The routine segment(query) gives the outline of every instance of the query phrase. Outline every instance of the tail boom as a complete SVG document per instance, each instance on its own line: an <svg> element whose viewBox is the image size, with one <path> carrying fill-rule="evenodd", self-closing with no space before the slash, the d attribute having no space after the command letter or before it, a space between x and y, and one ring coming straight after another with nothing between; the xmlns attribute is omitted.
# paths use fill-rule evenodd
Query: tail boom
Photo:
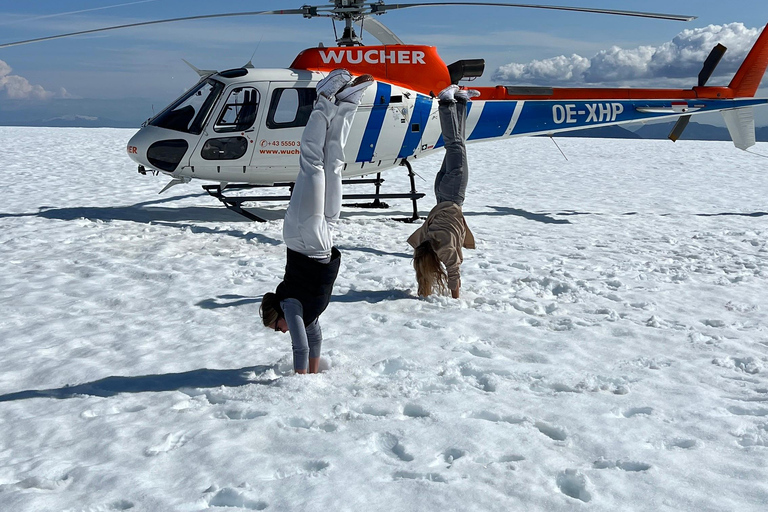
<svg viewBox="0 0 768 512"><path fill-rule="evenodd" d="M752 97L756 94L768 65L768 25L764 29L728 87L734 91L736 97Z"/></svg>

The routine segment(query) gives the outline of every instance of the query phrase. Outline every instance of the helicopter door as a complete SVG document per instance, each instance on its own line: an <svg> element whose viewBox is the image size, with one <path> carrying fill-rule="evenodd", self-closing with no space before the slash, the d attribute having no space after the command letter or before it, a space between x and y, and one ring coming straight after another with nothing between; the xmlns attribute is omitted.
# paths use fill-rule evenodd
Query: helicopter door
<svg viewBox="0 0 768 512"><path fill-rule="evenodd" d="M239 86L230 90L221 109L212 119L190 160L190 166L202 169L213 169L222 181L243 181L254 149L254 124L258 116L261 94L257 88Z"/></svg>
<svg viewBox="0 0 768 512"><path fill-rule="evenodd" d="M298 170L301 136L310 116L317 94L315 87L299 86L294 82L271 82L269 94L269 106L266 113L266 119L260 126L257 141L257 149L254 153L251 165L266 169L265 175L276 176L273 182L286 181L295 181Z"/></svg>

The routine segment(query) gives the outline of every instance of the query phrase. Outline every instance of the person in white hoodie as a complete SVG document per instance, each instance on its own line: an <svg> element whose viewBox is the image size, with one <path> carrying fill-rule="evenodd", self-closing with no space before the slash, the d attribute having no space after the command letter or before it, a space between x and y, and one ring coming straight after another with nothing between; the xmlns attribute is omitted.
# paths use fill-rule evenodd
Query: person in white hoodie
<svg viewBox="0 0 768 512"><path fill-rule="evenodd" d="M341 208L344 155L343 151L355 113L365 91L373 82L371 75L363 75L354 79L346 69L336 69L319 82L316 88L318 96L300 141L300 169L285 216L283 234L287 249L287 260L284 278L274 293L268 292L263 296L260 312L264 326L284 333L289 331L292 343L294 372L300 374L318 372L322 335L318 319L329 304L334 282L338 274L341 256L333 241L330 224L338 220Z"/></svg>

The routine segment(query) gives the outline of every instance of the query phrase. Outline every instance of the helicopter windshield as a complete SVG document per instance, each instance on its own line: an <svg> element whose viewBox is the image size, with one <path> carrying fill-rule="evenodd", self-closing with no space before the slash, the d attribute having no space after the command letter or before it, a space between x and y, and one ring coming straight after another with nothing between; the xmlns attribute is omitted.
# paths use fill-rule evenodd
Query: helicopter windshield
<svg viewBox="0 0 768 512"><path fill-rule="evenodd" d="M205 79L199 83L153 119L149 125L197 135L200 134L212 107L220 95L224 87L223 83L210 79Z"/></svg>

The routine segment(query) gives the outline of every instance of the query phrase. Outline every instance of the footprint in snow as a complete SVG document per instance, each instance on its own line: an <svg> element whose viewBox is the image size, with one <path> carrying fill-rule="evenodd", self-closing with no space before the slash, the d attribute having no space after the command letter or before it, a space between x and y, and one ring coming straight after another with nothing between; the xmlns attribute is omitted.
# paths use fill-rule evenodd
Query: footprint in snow
<svg viewBox="0 0 768 512"><path fill-rule="evenodd" d="M743 447L747 448L754 447L768 447L768 424L762 424L749 430L739 435L739 439L738 444Z"/></svg>
<svg viewBox="0 0 768 512"><path fill-rule="evenodd" d="M726 357L722 358L717 358L713 359L712 364L725 368L729 368L752 375L757 374L764 370L763 362L759 359L754 357Z"/></svg>
<svg viewBox="0 0 768 512"><path fill-rule="evenodd" d="M6 484L0 485L0 494L7 490L16 489L29 490L55 491L61 490L73 482L73 478L69 475L65 475L61 477L48 478L39 476L29 477L19 481L14 484Z"/></svg>
<svg viewBox="0 0 768 512"><path fill-rule="evenodd" d="M497 390L498 377L494 373L486 372L471 365L461 365L461 375L464 377L469 378L469 383L483 391L491 393Z"/></svg>
<svg viewBox="0 0 768 512"><path fill-rule="evenodd" d="M440 324L426 320L418 319L416 320L411 320L405 323L405 327L412 329L444 330L446 328L444 324Z"/></svg>
<svg viewBox="0 0 768 512"><path fill-rule="evenodd" d="M542 421L538 421L533 424L540 432L551 439L555 441L566 441L568 436L566 430L561 427L554 426Z"/></svg>
<svg viewBox="0 0 768 512"><path fill-rule="evenodd" d="M601 459L593 463L593 467L597 469L619 469L628 472L640 472L649 470L652 466L643 462L633 461L623 461L619 460L615 461Z"/></svg>
<svg viewBox="0 0 768 512"><path fill-rule="evenodd" d="M463 417L482 420L497 423L520 424L524 423L526 419L509 416L502 416L499 414L492 411L484 410L463 415Z"/></svg>
<svg viewBox="0 0 768 512"><path fill-rule="evenodd" d="M397 459L404 462L410 462L414 460L413 456L407 452L405 448L394 434L388 433L384 433L376 436L374 440L374 449L391 458Z"/></svg>
<svg viewBox="0 0 768 512"><path fill-rule="evenodd" d="M269 506L266 502L250 498L246 492L231 488L223 488L215 493L208 502L209 507L223 507L240 508L250 510L264 510Z"/></svg>
<svg viewBox="0 0 768 512"><path fill-rule="evenodd" d="M175 450L183 446L188 442L188 438L181 432L177 433L170 433L165 435L162 442L161 442L156 445L149 447L144 450L144 454L147 456L155 456Z"/></svg>
<svg viewBox="0 0 768 512"><path fill-rule="evenodd" d="M700 443L694 439L677 438L666 441L663 443L665 448L670 450L675 449L691 449L697 447Z"/></svg>
<svg viewBox="0 0 768 512"><path fill-rule="evenodd" d="M763 417L768 416L768 408L747 408L735 406L726 408L730 413L739 416L748 416Z"/></svg>
<svg viewBox="0 0 768 512"><path fill-rule="evenodd" d="M393 375L400 371L407 371L413 369L414 365L405 359L397 357L399 358L387 359L379 362L373 365L372 369L382 375Z"/></svg>
<svg viewBox="0 0 768 512"><path fill-rule="evenodd" d="M491 348L487 349L478 347L473 345L469 348L468 353L476 357L482 358L491 359L495 358L495 354Z"/></svg>
<svg viewBox="0 0 768 512"><path fill-rule="evenodd" d="M335 432L338 428L336 425L330 422L326 422L318 425L315 421L304 418L295 417L289 419L285 422L279 422L278 425L283 428L289 428L311 430L321 430L327 432Z"/></svg>
<svg viewBox="0 0 768 512"><path fill-rule="evenodd" d="M573 469L568 469L558 474L556 481L558 487L563 494L586 503L592 501L592 494L588 491L589 482L586 476L577 470Z"/></svg>
<svg viewBox="0 0 768 512"><path fill-rule="evenodd" d="M412 418L427 418L431 416L429 412L421 406L416 404L406 404L402 410L402 415Z"/></svg>
<svg viewBox="0 0 768 512"><path fill-rule="evenodd" d="M632 408L625 411L621 413L624 418L631 418L640 415L650 416L653 412L653 407L639 407L637 408Z"/></svg>
<svg viewBox="0 0 768 512"><path fill-rule="evenodd" d="M373 405L368 404L352 409L353 412L359 415L371 416L376 417L385 417L389 415L391 411L387 409Z"/></svg>
<svg viewBox="0 0 768 512"><path fill-rule="evenodd" d="M447 481L444 477L437 473L420 473L405 471L398 471L394 473L394 479L424 480L432 482L447 483Z"/></svg>
<svg viewBox="0 0 768 512"><path fill-rule="evenodd" d="M123 510L129 510L134 508L135 504L127 500L118 500L109 504L109 509L112 510L122 511Z"/></svg>
<svg viewBox="0 0 768 512"><path fill-rule="evenodd" d="M451 468L454 463L459 459L467 455L467 451L455 448L452 448L445 451L438 455L438 458L442 460L445 464L447 464L446 468Z"/></svg>

